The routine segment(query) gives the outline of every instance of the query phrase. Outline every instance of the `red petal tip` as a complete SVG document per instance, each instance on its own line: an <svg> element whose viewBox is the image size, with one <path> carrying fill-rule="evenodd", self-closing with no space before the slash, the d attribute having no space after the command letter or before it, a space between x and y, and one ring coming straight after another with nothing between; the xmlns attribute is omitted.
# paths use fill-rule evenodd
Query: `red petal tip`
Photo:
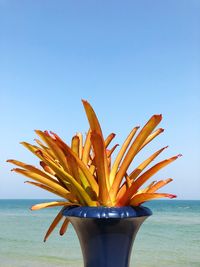
<svg viewBox="0 0 200 267"><path fill-rule="evenodd" d="M177 198L177 195L175 195L171 194L170 196L169 194L169 198L174 199L172 198Z"/></svg>

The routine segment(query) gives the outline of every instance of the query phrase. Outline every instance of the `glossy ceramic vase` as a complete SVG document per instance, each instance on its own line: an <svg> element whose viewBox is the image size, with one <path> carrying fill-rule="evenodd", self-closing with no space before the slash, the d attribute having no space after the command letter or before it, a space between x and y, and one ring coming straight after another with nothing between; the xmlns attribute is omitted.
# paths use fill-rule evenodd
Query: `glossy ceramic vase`
<svg viewBox="0 0 200 267"><path fill-rule="evenodd" d="M72 224L78 236L82 251L84 262L84 267L129 267L130 257L133 243L136 235L141 225L147 217L152 214L151 210L145 207L134 207L128 206L126 207L116 207L112 208L104 207L68 207L63 210L63 215L67 217Z"/></svg>

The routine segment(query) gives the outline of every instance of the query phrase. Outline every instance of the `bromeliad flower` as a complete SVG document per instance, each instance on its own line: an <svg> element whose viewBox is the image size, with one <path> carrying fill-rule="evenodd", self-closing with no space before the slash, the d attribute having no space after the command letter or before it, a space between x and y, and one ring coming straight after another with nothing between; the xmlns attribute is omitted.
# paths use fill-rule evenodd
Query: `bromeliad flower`
<svg viewBox="0 0 200 267"><path fill-rule="evenodd" d="M162 120L162 115L153 115L142 129L139 132L139 127L134 127L122 145L113 163L111 159L113 153L119 144L109 147L115 136L112 132L105 140L97 117L92 107L88 102L83 100L83 103L90 126L84 141L81 132L72 137L71 145L67 145L58 135L52 132L36 130L35 133L39 136L40 140L36 139L36 146L25 142L21 142L24 146L40 159L40 168L15 160L7 160L19 167L12 170L30 178L35 181L27 181L26 183L42 188L64 199L65 200L38 204L33 206L31 210L36 210L49 207L62 206L105 206L109 207L132 206L138 206L147 201L164 197L175 198L176 196L172 194L162 193L157 192L160 188L172 181L171 177L165 180L154 181L145 187L142 187L147 181L160 170L181 156L180 154L160 162L146 170L146 168L168 147L164 147L155 152L132 171L129 171L129 167L138 153L157 136L163 132L163 128L155 129ZM63 218L62 211L60 211L53 221L46 234L44 240L46 240L52 231ZM60 230L61 235L65 234L68 224L68 219L65 218Z"/></svg>

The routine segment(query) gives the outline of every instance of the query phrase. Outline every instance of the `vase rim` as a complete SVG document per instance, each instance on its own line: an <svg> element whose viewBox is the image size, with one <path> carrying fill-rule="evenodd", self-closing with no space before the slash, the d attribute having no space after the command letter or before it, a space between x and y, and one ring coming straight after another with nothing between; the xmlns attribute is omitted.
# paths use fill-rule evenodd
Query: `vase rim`
<svg viewBox="0 0 200 267"><path fill-rule="evenodd" d="M106 207L100 206L100 207L80 206L69 206L65 208L64 208L62 212L65 217L69 217L90 218L101 218L108 219L106 218L120 219L125 218L142 217L146 217L152 215L152 211L148 208L143 206L135 207L131 206L115 207Z"/></svg>

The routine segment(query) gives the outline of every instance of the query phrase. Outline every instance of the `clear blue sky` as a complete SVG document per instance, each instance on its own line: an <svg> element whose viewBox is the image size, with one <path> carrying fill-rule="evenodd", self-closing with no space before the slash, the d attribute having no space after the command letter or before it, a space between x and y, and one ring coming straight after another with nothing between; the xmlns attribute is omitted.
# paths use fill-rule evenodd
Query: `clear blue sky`
<svg viewBox="0 0 200 267"><path fill-rule="evenodd" d="M25 140L31 143L35 137L33 129L48 129L56 131L69 143L72 134L78 131L86 132L88 126L81 102L81 98L87 99L94 107L102 124L103 130L105 135L113 131L117 133L116 142L121 143L133 126L138 125L143 125L150 116L155 113L162 113L164 118L161 126L166 129L165 133L147 149L142 154L143 158L164 145L171 146L159 159L182 153L183 157L162 171L154 178L161 179L171 177L175 180L163 191L177 194L180 199L200 199L200 161L199 157L200 143L199 139L200 127L200 34L199 30L200 20L200 2L195 0L145 1L96 1L92 0L78 1L46 1L0 0L0 116L1 120L0 143L0 198L44 198L53 196L43 191L23 184L24 178L9 171L12 166L4 161L9 158L16 158L32 164L36 163L34 156L25 150L18 142Z"/></svg>

